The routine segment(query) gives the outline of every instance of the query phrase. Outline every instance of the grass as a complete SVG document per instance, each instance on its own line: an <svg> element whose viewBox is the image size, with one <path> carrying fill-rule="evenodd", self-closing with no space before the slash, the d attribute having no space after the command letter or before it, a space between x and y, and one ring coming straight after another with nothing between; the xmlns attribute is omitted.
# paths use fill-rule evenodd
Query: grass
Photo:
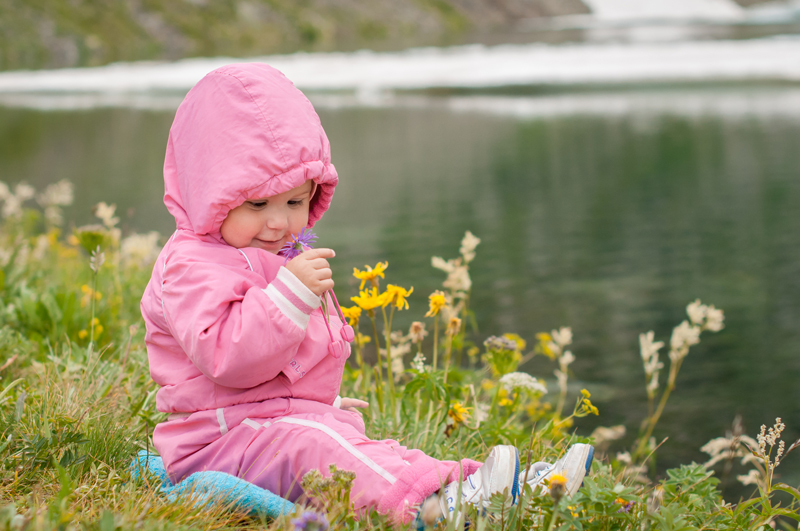
<svg viewBox="0 0 800 531"><path fill-rule="evenodd" d="M345 472L326 482L327 471L304 480L317 499L315 508L300 506L297 513L270 522L220 505L196 506L188 499L167 500L151 477L132 477L130 465L138 449L152 449L151 432L165 416L155 410L156 386L150 378L138 303L159 245L138 235L121 236L112 208L99 209L102 224L62 233L57 218L29 206L14 208L13 194L24 205L34 194L29 189L2 190L5 203L0 246L0 529L29 530L72 529L291 529L302 511L319 512L338 529L381 529L390 527L388 518L373 512L357 519L348 502L349 481ZM469 303L469 265L478 242L466 236L458 258L436 262L447 274L442 294L433 294L426 318L419 309L405 309L403 289L384 287L379 274L362 273L367 286L377 289L346 313L360 333L342 384L342 396L367 397L371 407L364 413L369 437L394 439L441 459L483 458L495 444L516 444L525 463L556 460L573 442L593 442L592 438L573 432L573 419L598 413L587 390L577 395L567 393L572 333L565 327L526 340L514 334L482 339L472 330ZM780 423L756 441L737 434L718 445L727 467L745 456L756 472L753 497L733 503L724 502L713 470L694 462L670 471L662 478L647 477L648 461L657 450L648 436L658 419L653 404L667 399L678 370L701 331L721 328L721 313L697 302L690 306L690 318L669 348L682 356L671 366L666 390L652 387L658 348L651 336L647 345L650 411L639 441L630 453L599 456L580 491L569 497L527 488L516 506L502 493L493 498L486 513L469 506L465 512L478 530L561 529L622 530L671 529L767 529L771 522L785 528L798 519L799 491L772 481L773 466L794 448L780 446ZM561 373L558 388L543 392L541 381L516 371L520 364L534 356L546 356ZM422 320L409 332L390 329L395 311L416 311ZM374 365L376 344L389 353ZM455 529L457 524L440 522L429 527Z"/></svg>

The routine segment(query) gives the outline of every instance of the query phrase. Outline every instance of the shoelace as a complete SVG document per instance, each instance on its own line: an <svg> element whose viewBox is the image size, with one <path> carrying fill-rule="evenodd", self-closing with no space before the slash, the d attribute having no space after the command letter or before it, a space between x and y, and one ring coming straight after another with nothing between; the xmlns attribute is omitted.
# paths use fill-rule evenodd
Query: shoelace
<svg viewBox="0 0 800 531"><path fill-rule="evenodd" d="M324 310L324 320L332 343L328 347L329 354L338 360L343 355L346 343L350 343L355 339L354 329L346 321L333 289L326 292L329 293L334 301L334 305L337 311L337 317L340 318L343 325L340 331L341 340L335 340L329 322L329 314L326 307ZM324 294L323 301L324 303Z"/></svg>

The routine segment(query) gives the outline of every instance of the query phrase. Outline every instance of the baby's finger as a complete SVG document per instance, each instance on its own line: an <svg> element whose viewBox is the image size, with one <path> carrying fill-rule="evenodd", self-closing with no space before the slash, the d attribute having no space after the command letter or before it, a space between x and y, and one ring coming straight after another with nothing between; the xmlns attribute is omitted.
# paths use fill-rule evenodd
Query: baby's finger
<svg viewBox="0 0 800 531"><path fill-rule="evenodd" d="M325 268L330 269L330 264L326 259L322 258L314 258L316 259L309 260L308 263L313 269L320 270Z"/></svg>
<svg viewBox="0 0 800 531"><path fill-rule="evenodd" d="M309 261L318 258L331 258L335 257L335 253L332 249L328 248L316 248L305 251L298 256L298 258L302 258Z"/></svg>
<svg viewBox="0 0 800 531"><path fill-rule="evenodd" d="M347 404L348 407L365 408L369 407L369 403L365 401L357 399L351 398L342 398L342 402Z"/></svg>

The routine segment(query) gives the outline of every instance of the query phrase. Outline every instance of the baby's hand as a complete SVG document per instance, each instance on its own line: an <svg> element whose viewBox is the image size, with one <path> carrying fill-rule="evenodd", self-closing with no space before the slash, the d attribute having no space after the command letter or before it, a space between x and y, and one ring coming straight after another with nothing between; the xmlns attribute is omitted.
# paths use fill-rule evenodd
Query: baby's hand
<svg viewBox="0 0 800 531"><path fill-rule="evenodd" d="M362 413L355 408L367 408L370 404L367 402L362 400L344 397L342 396L340 406L339 404L340 409L349 411L361 414Z"/></svg>
<svg viewBox="0 0 800 531"><path fill-rule="evenodd" d="M291 272L307 287L318 296L334 287L334 283L332 279L332 272L327 259L335 256L335 252L331 249L327 248L317 248L305 251L287 263L285 267Z"/></svg>

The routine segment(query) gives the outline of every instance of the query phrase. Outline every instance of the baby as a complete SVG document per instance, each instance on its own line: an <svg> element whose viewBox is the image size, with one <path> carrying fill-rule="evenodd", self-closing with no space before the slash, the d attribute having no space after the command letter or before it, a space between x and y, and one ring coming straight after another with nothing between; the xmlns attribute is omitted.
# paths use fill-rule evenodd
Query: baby
<svg viewBox="0 0 800 531"><path fill-rule="evenodd" d="M330 464L356 473L350 499L358 511L374 509L404 523L413 518L423 501L445 485L441 511L448 515L454 509L459 477L465 478L462 493L475 503L505 488L515 497L519 489L519 459L515 447L494 447L485 466L473 460L441 461L391 440L369 440L359 411L367 402L338 396L352 333L336 315L323 316L320 300L334 287L328 260L336 255L330 248L308 250L289 261L276 253L304 228L313 226L329 207L339 178L331 162L329 141L310 102L281 73L264 64L232 64L209 73L188 94L178 110L170 132L164 166L165 202L178 227L161 252L141 302L151 374L160 387L156 407L170 416L154 430L153 440L174 483L197 471L216 470L235 475L293 501L301 496L300 478L312 468L327 473ZM591 458L585 452L571 460L582 470Z"/></svg>

